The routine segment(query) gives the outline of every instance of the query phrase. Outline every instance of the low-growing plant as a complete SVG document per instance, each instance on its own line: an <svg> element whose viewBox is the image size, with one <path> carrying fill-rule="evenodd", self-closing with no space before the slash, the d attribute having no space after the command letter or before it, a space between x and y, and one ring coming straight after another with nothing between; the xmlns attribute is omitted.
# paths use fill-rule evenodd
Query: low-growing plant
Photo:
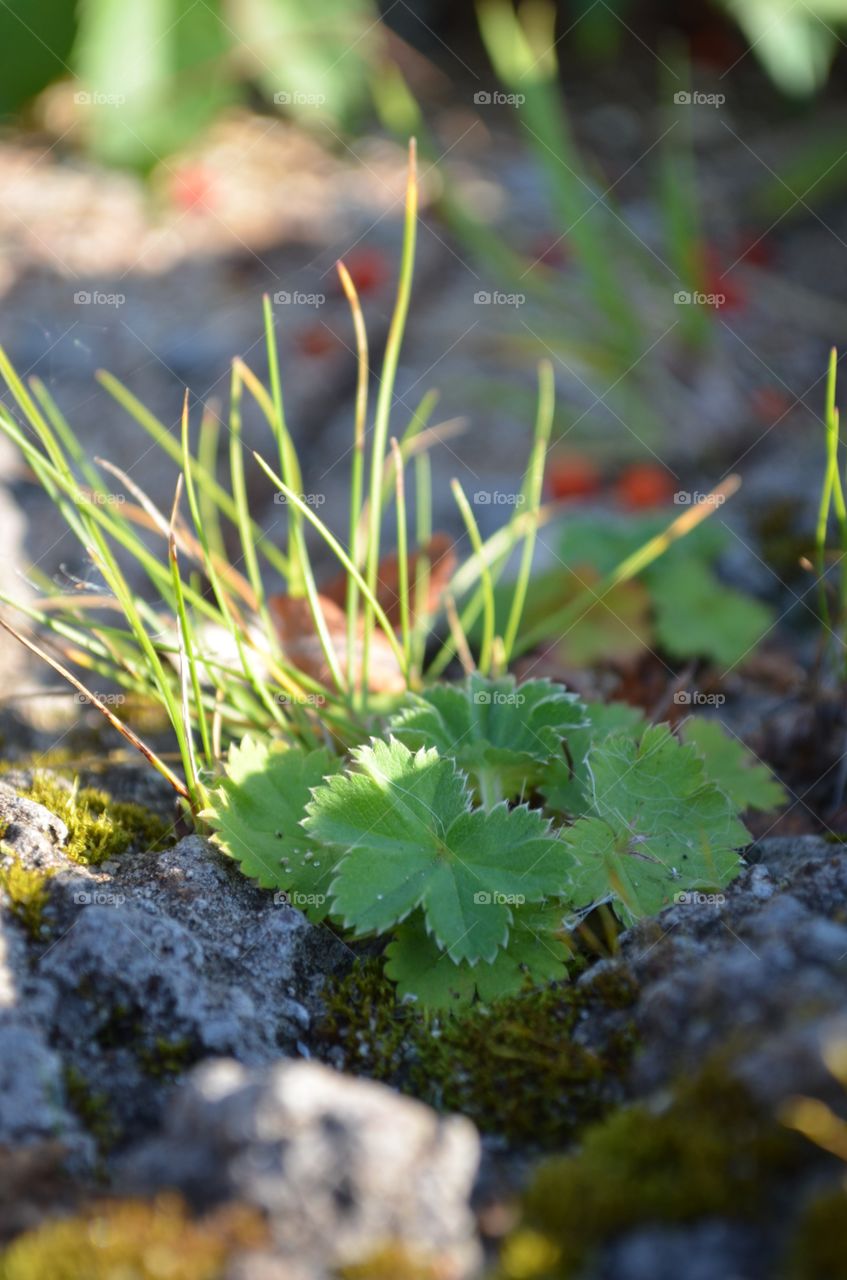
<svg viewBox="0 0 847 1280"><path fill-rule="evenodd" d="M542 363L533 447L515 513L504 527L483 541L463 489L453 482L469 553L463 560L431 524L429 397L400 438L390 438L393 391L410 296L417 216L413 146L400 274L369 441L369 354L361 308L349 274L338 266L355 322L358 362L347 538L337 537L303 496L300 463L285 416L273 318L265 305L269 387L240 359L233 363L229 426L230 486L217 478L217 423L206 413L194 451L186 405L178 440L115 380L103 374L104 385L180 468L171 514L162 513L135 481L107 461L91 462L42 383L23 384L0 351L0 367L24 422L0 412L0 429L13 440L105 581L105 593L65 592L49 581L43 607L17 606L48 633L43 644L0 622L67 679L162 773L245 874L318 920L384 945L388 976L426 1008L454 1007L566 975L570 927L596 904L611 904L622 922L658 909L679 892L720 888L733 873L748 835L737 815L747 802L762 803L761 778L727 792L712 782L697 744L682 745L665 726L649 726L631 708L587 706L559 684L541 679L517 683L507 667L535 641L522 625L542 507L542 477L553 412L553 369ZM546 624L565 628L653 563L716 508L706 502L687 509L552 613ZM244 392L258 403L277 449L278 468L255 453L255 463L287 502L284 546L266 538L248 506L241 428ZM181 775L69 669L69 662L156 702L166 713L178 747ZM342 567L340 582L317 584L307 534L318 535ZM129 558L155 592L155 606L131 586L122 562ZM397 549L383 556L384 515L393 503ZM416 506L413 536L407 524L406 469L413 465ZM225 526L237 535L243 572L226 556ZM112 503L103 475L119 479L131 500ZM469 673L463 683L437 683L457 659ZM512 558L518 563L507 599L496 591Z"/></svg>
<svg viewBox="0 0 847 1280"><path fill-rule="evenodd" d="M663 529L667 518L660 513L614 517L587 512L570 514L557 545L557 565L532 578L524 611L520 639L532 644L555 639L557 652L567 664L635 658L649 648L658 648L671 659L703 659L731 668L753 650L773 625L773 611L767 604L727 584L717 575L720 559L731 540L730 532L718 519L700 525L685 541L645 567L635 578L618 583L608 595L566 628L559 625L557 615L563 601L580 597L589 586L597 588L616 567ZM685 495L696 503L707 495Z"/></svg>
<svg viewBox="0 0 847 1280"><path fill-rule="evenodd" d="M488 1000L514 992L527 981L544 982L566 976L570 935L578 920L599 904L610 904L624 924L695 894L719 891L740 868L738 853L750 840L739 814L747 808L774 808L782 794L768 772L714 722L695 719L691 743L681 743L666 725L651 726L629 706L586 706L560 685L539 680L519 685L511 678L486 679L474 674L462 685L439 685L408 697L369 744L353 748L345 762L320 751L309 755L248 741L233 753L207 816L222 847L260 884L278 890L317 921L329 917L355 937L387 939L387 972L402 993L430 1008L456 1008L476 997ZM712 781L711 766L721 784L734 767L730 788Z"/></svg>

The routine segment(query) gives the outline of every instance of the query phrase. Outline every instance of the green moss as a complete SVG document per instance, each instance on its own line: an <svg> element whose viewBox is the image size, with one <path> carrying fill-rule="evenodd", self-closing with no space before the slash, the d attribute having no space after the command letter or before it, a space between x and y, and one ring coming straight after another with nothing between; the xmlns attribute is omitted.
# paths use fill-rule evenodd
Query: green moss
<svg viewBox="0 0 847 1280"><path fill-rule="evenodd" d="M153 1045L142 1047L138 1053L138 1060L145 1073L154 1078L160 1078L179 1075L196 1059L196 1051L191 1041L187 1038L171 1041L163 1037L157 1037Z"/></svg>
<svg viewBox="0 0 847 1280"><path fill-rule="evenodd" d="M627 1007L635 1001L635 987L620 973L614 982L607 980L603 991L559 984L540 990L533 990L472 1010L465 1018L448 1021L437 1038L429 1038L412 1078L422 1091L428 1088L431 1102L470 1117L482 1131L500 1134L517 1143L543 1147L558 1146L589 1121L597 1119L620 1094L620 1080L628 1068L635 1041L631 1025L625 1019L599 1050L585 1047L573 1037L578 1023L590 1011Z"/></svg>
<svg viewBox="0 0 847 1280"><path fill-rule="evenodd" d="M220 1280L227 1268L228 1260L236 1251L255 1249L263 1244L267 1231L255 1210L231 1206L197 1222L190 1219L180 1199L173 1196L163 1196L153 1201L109 1201L77 1216L48 1223L17 1238L0 1256L0 1280L178 1280Z"/></svg>
<svg viewBox="0 0 847 1280"><path fill-rule="evenodd" d="M365 1260L342 1267L337 1272L338 1280L443 1280L446 1271L437 1258L414 1255L401 1243L389 1243Z"/></svg>
<svg viewBox="0 0 847 1280"><path fill-rule="evenodd" d="M101 1155L107 1154L114 1146L121 1133L111 1115L109 1098L104 1094L93 1091L81 1072L74 1065L67 1065L64 1070L63 1079L66 1098L69 1106L94 1140Z"/></svg>
<svg viewBox="0 0 847 1280"><path fill-rule="evenodd" d="M785 1280L845 1280L847 1276L847 1257L844 1226L847 1215L847 1186L843 1185L837 1189L820 1195L810 1203L803 1213L790 1246L784 1273Z"/></svg>
<svg viewBox="0 0 847 1280"><path fill-rule="evenodd" d="M380 962L373 959L356 966L347 976L331 983L324 993L327 1014L317 1030L320 1042L340 1053L345 1071L387 1081L441 1109L460 1112L472 1118L480 1129L507 1137L511 1142L547 1147L564 1142L577 1128L598 1117L620 1092L620 1079L628 1066L635 1041L629 1021L622 1017L600 1051L584 1047L573 1038L576 1025L589 1012L627 1010L637 995L631 979L622 970L605 970L593 983L535 989L486 1005L476 1006L462 1016L431 1024L413 1006L397 1004L392 984L383 976Z"/></svg>
<svg viewBox="0 0 847 1280"><path fill-rule="evenodd" d="M744 1087L714 1069L678 1087L666 1109L658 1113L643 1105L622 1109L588 1131L577 1154L551 1160L541 1167L524 1198L522 1223L505 1242L496 1280L565 1280L578 1275L597 1247L626 1230L645 1223L678 1223L716 1215L734 1217L755 1215L763 1206L770 1175L794 1166L800 1160L798 1140L757 1107Z"/></svg>
<svg viewBox="0 0 847 1280"><path fill-rule="evenodd" d="M94 788L67 788L59 779L40 772L34 775L31 787L20 792L23 798L32 800L46 807L66 824L69 833L64 850L69 857L83 864L96 865L122 853L131 847L155 848L162 847L171 828L164 820L135 803L113 800L107 791Z"/></svg>
<svg viewBox="0 0 847 1280"><path fill-rule="evenodd" d="M8 865L0 867L0 887L8 897L10 910L26 929L32 939L37 941L42 937L44 911L49 899L48 883L52 872L31 869L24 866L11 849L0 847L0 853L10 858Z"/></svg>
<svg viewBox="0 0 847 1280"><path fill-rule="evenodd" d="M325 1051L340 1050L346 1072L397 1084L405 1071L407 1060L421 1035L422 1017L409 1005L398 1005L394 987L384 975L381 960L369 958L356 963L346 975L330 977L322 993L325 1012L315 1030L317 1045Z"/></svg>

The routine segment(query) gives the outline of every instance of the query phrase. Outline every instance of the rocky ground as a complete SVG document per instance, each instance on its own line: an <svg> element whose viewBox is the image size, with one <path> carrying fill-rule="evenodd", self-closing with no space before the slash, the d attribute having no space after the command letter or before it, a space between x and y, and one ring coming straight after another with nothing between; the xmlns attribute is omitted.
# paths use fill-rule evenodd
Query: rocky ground
<svg viewBox="0 0 847 1280"><path fill-rule="evenodd" d="M840 846L820 837L768 838L748 850L748 868L718 901L675 905L623 936L616 956L589 964L574 991L476 1014L439 1060L425 1058L438 1026L424 1028L377 986L366 988L352 953L335 935L247 882L197 835L177 839L163 816L154 849L136 834L123 852L88 866L67 852L81 843L60 816L29 798L33 775L18 769L0 787L0 820L5 824L0 923L3 963L0 1016L0 1150L7 1169L0 1212L10 1277L113 1273L50 1270L50 1250L85 1251L92 1220L107 1232L126 1213L149 1215L142 1236L162 1230L172 1242L195 1230L231 1277L470 1277L480 1275L494 1246L503 1245L502 1276L651 1278L696 1274L699 1280L829 1275L823 1225L799 1272L784 1263L813 1222L840 1224L842 1165L785 1126L787 1100L808 1095L842 1107L844 1087L832 1076L847 1044L843 994L847 962L847 862ZM415 1060L441 1063L441 1084L416 1085ZM474 1052L451 1058L464 1038Z"/></svg>
<svg viewBox="0 0 847 1280"><path fill-rule="evenodd" d="M4 1280L177 1277L182 1280L622 1280L827 1280L843 1276L843 1162L789 1128L802 1095L844 1111L847 1074L847 864L840 841L824 834L766 835L747 852L748 868L718 901L676 905L621 937L616 955L589 962L576 985L477 1011L459 1026L424 1025L410 1007L397 1008L367 957L239 876L201 836L187 833L154 776L114 762L91 709L59 719L47 700L27 697L42 677L8 645L2 652L1 692L27 714L0 724L0 1273ZM31 137L1 146L0 261L5 298L0 337L22 374L38 374L77 426L87 450L121 464L164 506L175 478L91 379L108 366L173 426L187 384L196 421L201 402L225 397L229 358L238 351L262 373L258 297L277 292L289 414L303 449L306 481L333 522L342 519L354 368L349 320L331 274L336 255L355 256L375 352L389 324L405 163L400 148L375 139L334 155L280 122L238 115L146 191ZM718 317L714 342L693 367L668 359L654 408L673 429L638 446L693 489L740 469L746 488L728 575L785 608L801 590L771 557L766 525L790 563L814 519L822 454L819 421L826 347L843 333L843 209L836 201L824 216L779 225L768 238L772 260L733 271L734 309ZM438 185L424 177L416 304L400 375L399 421L431 384L445 391L436 417L469 420L437 458L438 523L455 528L447 479L514 493L532 420L530 364L574 307L567 264L560 267L561 316L506 315L474 295L498 287L451 240L435 208ZM727 679L726 719L793 789L781 830L819 831L844 800L842 699L808 689L814 640L777 632L764 654ZM527 249L551 236L549 209L523 149L490 118L475 118L466 97L439 122L454 177L480 212L498 217ZM768 163L803 150L805 131L775 125L743 101L734 114L698 116L709 227L727 249L742 232L756 187L735 133ZM72 591L97 584L86 555L64 538L51 505L10 453L2 452L0 590L25 596L31 563ZM579 133L598 153L633 226L653 235L648 185L634 161L651 145L643 88L624 83L613 105L577 86ZM560 395L573 414L605 409L564 353L556 367ZM610 473L634 452L628 401L622 430L597 452ZM820 1139L847 1159L847 1137L812 1109ZM271 531L277 513L257 489L255 504ZM247 414L247 443L261 439L259 420Z"/></svg>

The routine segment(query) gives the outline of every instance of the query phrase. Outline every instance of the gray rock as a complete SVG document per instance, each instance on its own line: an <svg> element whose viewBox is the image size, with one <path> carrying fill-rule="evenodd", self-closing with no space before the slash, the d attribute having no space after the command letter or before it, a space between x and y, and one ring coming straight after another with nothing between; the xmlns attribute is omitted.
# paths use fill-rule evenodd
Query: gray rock
<svg viewBox="0 0 847 1280"><path fill-rule="evenodd" d="M33 801L20 797L13 788L5 783L0 783L0 826L3 830L3 840L27 866L44 870L68 864L58 851L67 839L68 831L65 823L44 806Z"/></svg>
<svg viewBox="0 0 847 1280"><path fill-rule="evenodd" d="M749 1230L735 1224L712 1221L687 1228L644 1227L604 1250L590 1274L590 1280L675 1280L683 1276L688 1280L746 1280L759 1271L756 1242L751 1240Z"/></svg>
<svg viewBox="0 0 847 1280"><path fill-rule="evenodd" d="M696 1069L706 1056L730 1041L759 1056L766 1041L770 1060L793 1059L801 1043L821 1037L823 1025L841 1012L847 968L847 927L841 918L847 905L847 857L841 847L814 836L763 841L751 850L756 862L727 889L719 905L704 903L676 904L632 929L622 940L620 960L630 968L642 990L634 1016L644 1046L636 1061L634 1084L638 1093L661 1087L679 1073ZM785 1073L764 1072L754 1086L764 1099ZM808 1051L800 1055L810 1066Z"/></svg>
<svg viewBox="0 0 847 1280"><path fill-rule="evenodd" d="M79 1128L63 1106L64 1086L61 1056L49 1049L36 1031L21 1022L9 1020L0 1023L0 1130L5 1144L17 1145L55 1137L75 1140L79 1138Z"/></svg>
<svg viewBox="0 0 847 1280"><path fill-rule="evenodd" d="M258 1065L301 1051L326 973L348 963L348 952L330 930L312 926L298 911L254 887L207 842L192 836L163 853L130 854L105 867L89 868L71 862L57 845L65 829L45 809L0 793L5 811L16 824L14 854L28 866L50 871L41 937L31 937L0 892L0 1006L53 1054L56 1079L81 1082L86 1098L95 1099L118 1147L148 1132L158 1121L176 1079L195 1062L208 1055L228 1055ZM22 1100L12 1093L9 1112L0 1108L0 1142L15 1140L15 1131L5 1127ZM67 1113L59 1127L74 1127ZM58 1110L63 1090L53 1089Z"/></svg>
<svg viewBox="0 0 847 1280"><path fill-rule="evenodd" d="M452 1276L466 1275L477 1261L468 1201L479 1157L479 1141L474 1127L462 1117L441 1117L424 1105L373 1082L354 1080L315 1063L286 1062L251 1070L230 1059L202 1064L189 1076L169 1106L162 1135L129 1155L119 1182L128 1191L148 1193L175 1186L200 1208L228 1198L259 1207L268 1217L277 1254L322 1266L341 1265L365 1258L389 1240L439 1254Z"/></svg>

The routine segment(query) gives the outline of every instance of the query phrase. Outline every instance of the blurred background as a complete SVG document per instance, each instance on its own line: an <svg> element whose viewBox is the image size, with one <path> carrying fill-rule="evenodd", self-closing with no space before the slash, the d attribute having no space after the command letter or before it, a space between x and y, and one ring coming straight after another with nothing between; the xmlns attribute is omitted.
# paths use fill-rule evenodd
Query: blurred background
<svg viewBox="0 0 847 1280"><path fill-rule="evenodd" d="M274 298L289 421L304 455L306 489L322 495L324 518L343 529L356 368L352 325L334 267L343 257L361 294L376 364L390 317L398 265L408 137L418 137L423 202L414 298L391 427L401 433L432 386L440 391L431 422L446 425L434 462L444 505L437 522L452 529L457 520L447 480L457 474L468 493L497 494L475 508L484 535L499 524L520 480L533 425L536 361L553 359L558 397L547 497L630 517L687 501L734 471L744 478L744 502L726 517L735 535L724 551L731 580L782 607L807 589L796 567L819 496L826 352L847 340L847 143L845 137L847 0L694 0L686 6L640 0L512 1L384 0L9 0L0 7L0 339L20 374L43 382L93 457L107 456L164 506L173 495L173 472L94 376L105 367L172 429L188 387L193 421L227 400L230 359L239 354L264 376L260 294ZM38 571L73 588L90 572L48 499L3 444L1 588L20 595ZM617 605L628 621L599 647L631 649L641 606L635 596ZM254 500L272 537L277 515L257 475ZM263 440L261 423L247 417L248 442Z"/></svg>

